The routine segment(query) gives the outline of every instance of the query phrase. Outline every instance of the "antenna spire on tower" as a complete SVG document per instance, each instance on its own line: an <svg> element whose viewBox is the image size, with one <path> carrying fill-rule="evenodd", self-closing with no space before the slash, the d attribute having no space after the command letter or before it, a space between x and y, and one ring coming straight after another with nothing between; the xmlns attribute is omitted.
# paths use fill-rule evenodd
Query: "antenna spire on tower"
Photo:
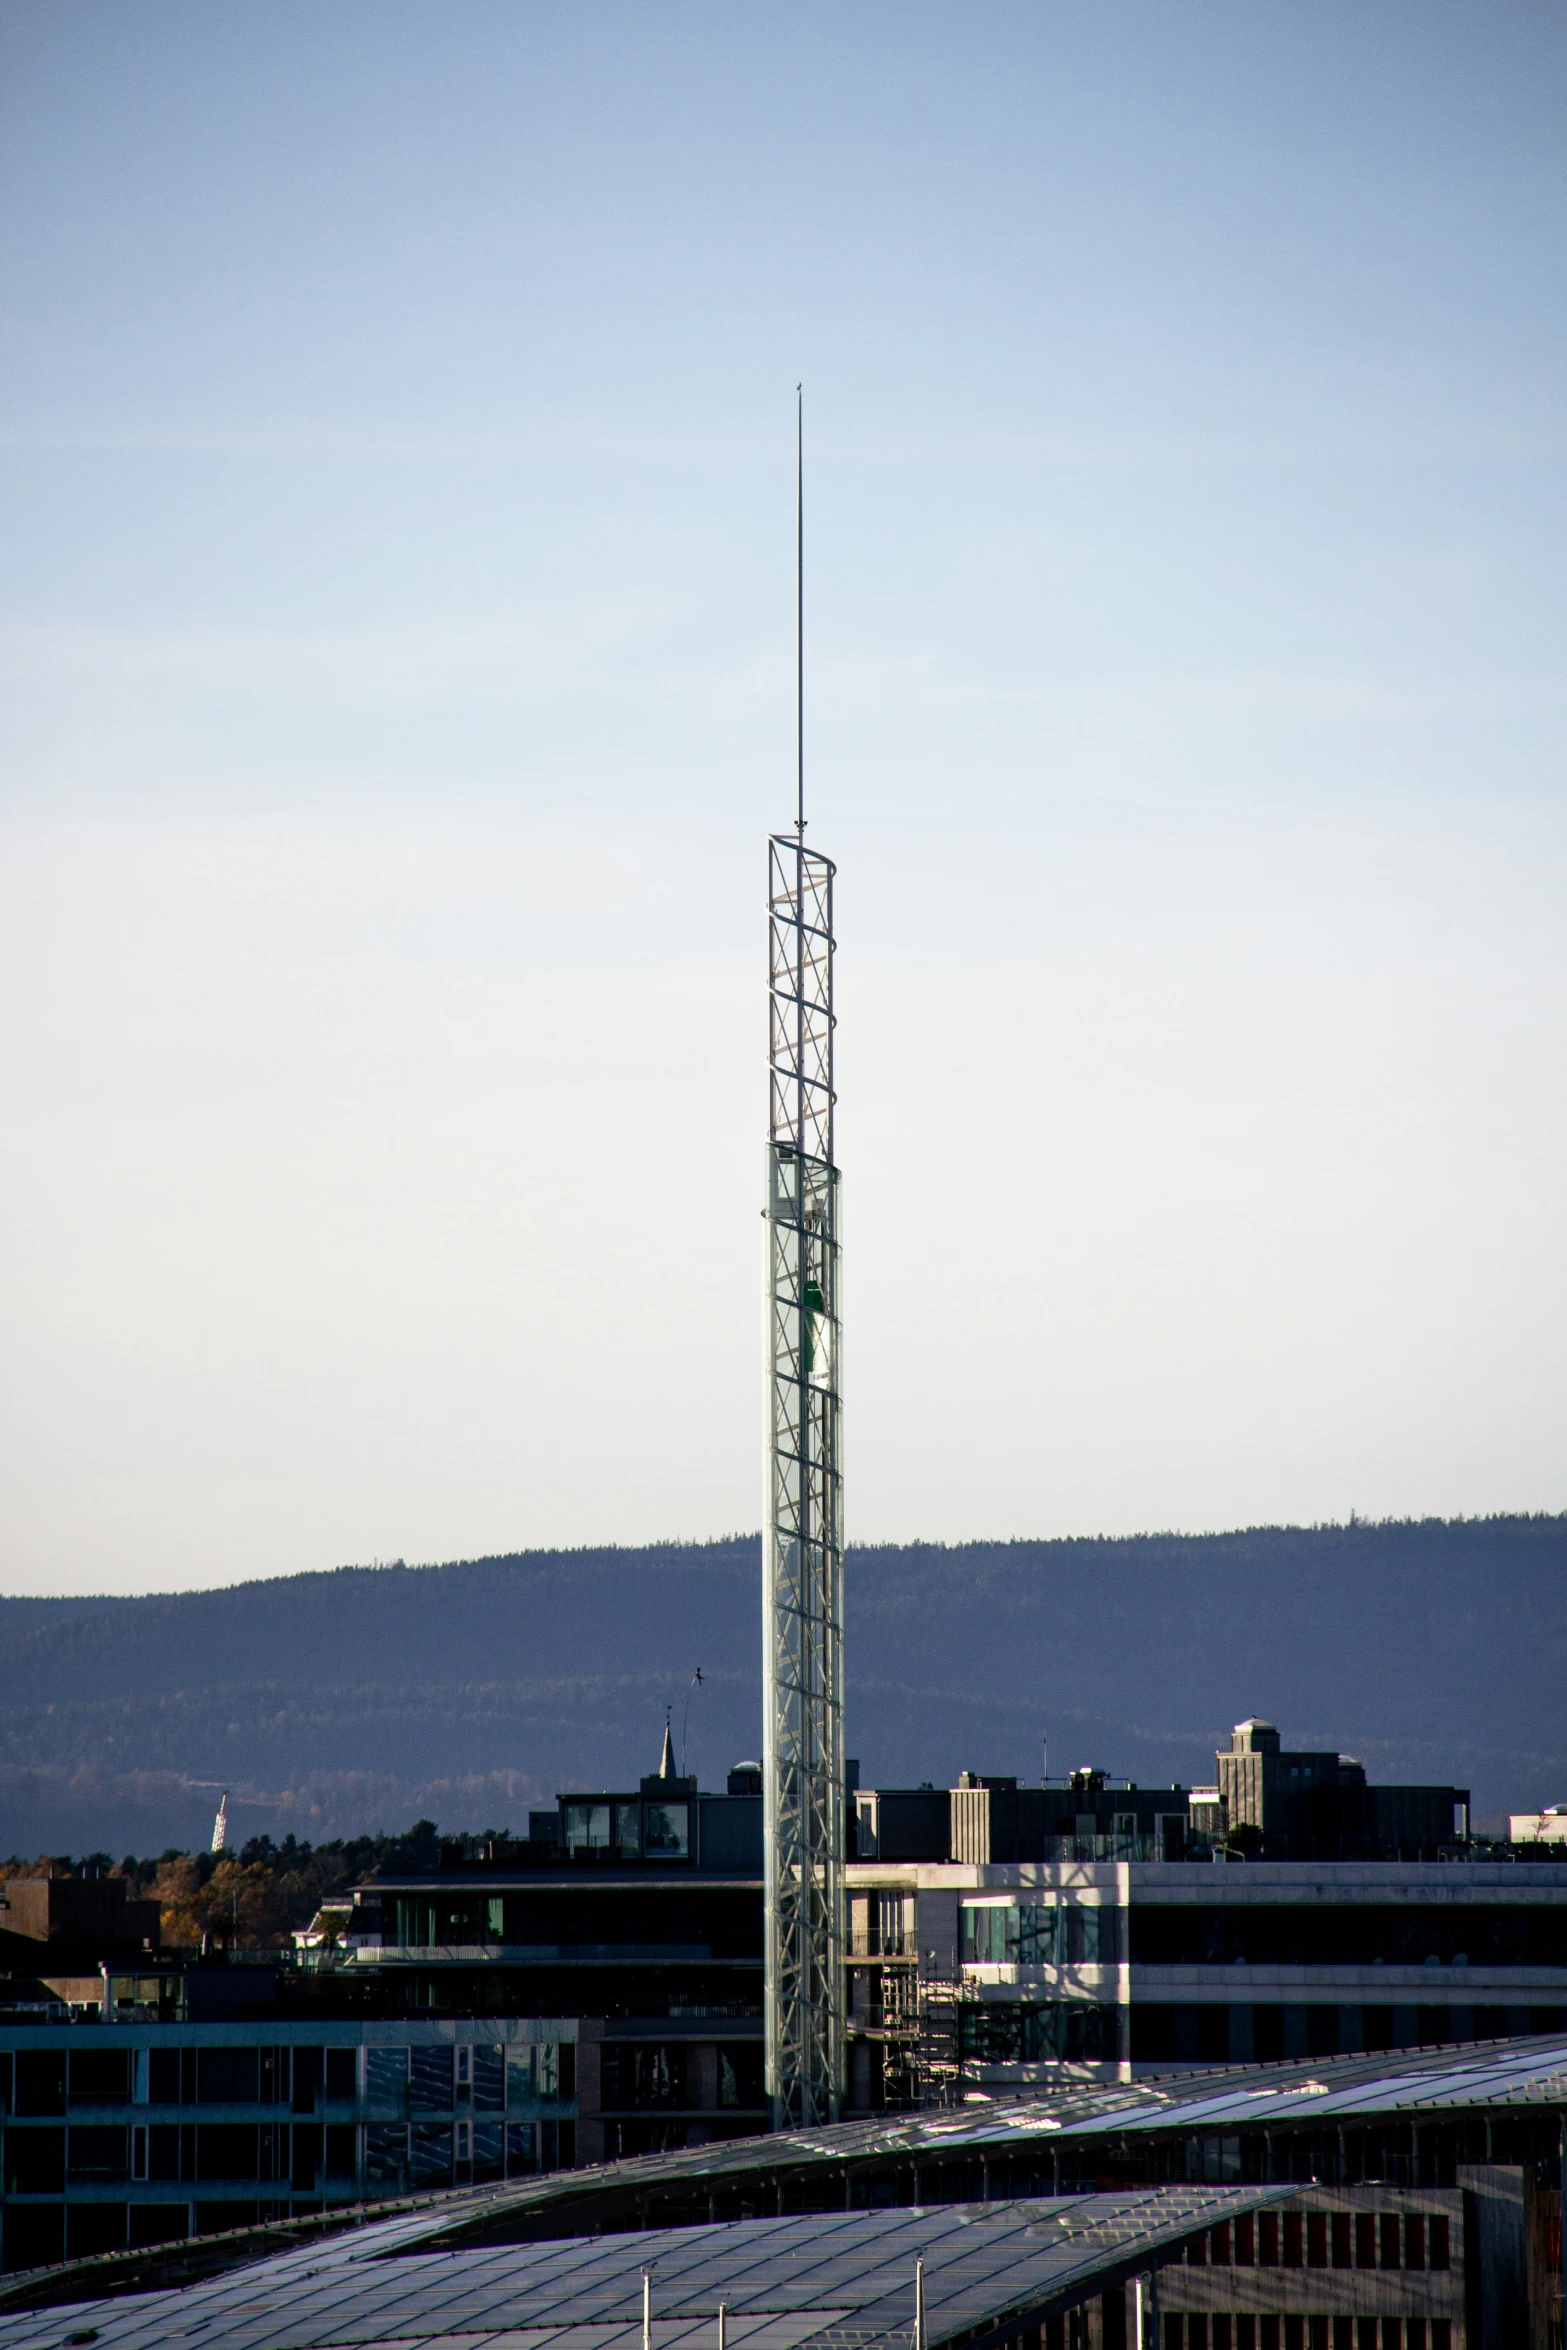
<svg viewBox="0 0 1567 2350"><path fill-rule="evenodd" d="M803 740L803 384L797 384L797 742L797 805L796 828L802 839L806 823L804 815Z"/></svg>

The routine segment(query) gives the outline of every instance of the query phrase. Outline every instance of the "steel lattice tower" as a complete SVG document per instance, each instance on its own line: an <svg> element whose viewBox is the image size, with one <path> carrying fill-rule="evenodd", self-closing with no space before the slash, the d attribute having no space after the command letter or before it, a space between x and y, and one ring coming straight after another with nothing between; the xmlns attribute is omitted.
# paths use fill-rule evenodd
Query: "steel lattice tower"
<svg viewBox="0 0 1567 2350"><path fill-rule="evenodd" d="M764 1594L767 2083L775 2127L809 2127L836 2119L842 2087L844 1964L841 1882L845 1838L842 1709L843 1546L841 1457L840 1178L834 1159L833 863L804 845L803 824L769 841L770 1029L770 1129L766 1218L768 1411Z"/></svg>

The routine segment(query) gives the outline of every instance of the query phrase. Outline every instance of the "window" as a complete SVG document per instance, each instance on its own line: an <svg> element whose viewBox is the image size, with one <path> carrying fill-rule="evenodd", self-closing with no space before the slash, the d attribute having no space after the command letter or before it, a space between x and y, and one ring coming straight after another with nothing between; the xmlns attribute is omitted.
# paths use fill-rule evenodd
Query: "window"
<svg viewBox="0 0 1567 2350"><path fill-rule="evenodd" d="M568 1803L564 1808L564 1839L568 1853L575 1857L580 1854L598 1855L609 1851L611 1842L611 1807L607 1804Z"/></svg>
<svg viewBox="0 0 1567 2350"><path fill-rule="evenodd" d="M409 2106L412 2113L450 2113L453 2105L453 2052L450 2044L442 2043L431 2047L414 2047L409 2050Z"/></svg>
<svg viewBox="0 0 1567 2350"><path fill-rule="evenodd" d="M504 2171L504 2124L498 2121L476 2121L472 2124L471 2141L472 2178L475 2185L502 2178Z"/></svg>
<svg viewBox="0 0 1567 2350"><path fill-rule="evenodd" d="M7 2129L4 2139L4 2179L6 2194L58 2194L64 2188L65 2132L61 2127L34 2129ZM8 2222L7 2249L10 2250Z"/></svg>
<svg viewBox="0 0 1567 2350"><path fill-rule="evenodd" d="M1115 1963L1117 1958L1117 1913L1113 1905L999 1904L965 1903L961 1905L962 1956L965 1963L1032 1966Z"/></svg>
<svg viewBox="0 0 1567 2350"><path fill-rule="evenodd" d="M970 2003L959 2009L960 2046L963 2059L987 2063L1059 2061L1100 2062L1114 2059L1117 2052L1117 2010L1085 2001L1037 2003Z"/></svg>
<svg viewBox="0 0 1567 2350"><path fill-rule="evenodd" d="M508 2121L505 2126L506 2138L506 2167L509 2176L530 2174L537 2169L536 2126L533 2122Z"/></svg>
<svg viewBox="0 0 1567 2350"><path fill-rule="evenodd" d="M257 2129L255 2124L204 2123L198 2128L196 2174L200 2181L256 2180L259 2174Z"/></svg>
<svg viewBox="0 0 1567 2350"><path fill-rule="evenodd" d="M408 2091L408 2049L400 2046L388 2048L369 2047L366 2051L366 2102L372 2106L384 2109L390 2107L400 2115L405 2111Z"/></svg>
<svg viewBox="0 0 1567 2350"><path fill-rule="evenodd" d="M356 2096L357 2051L351 2048L337 2048L326 2051L326 2095L329 2100L340 2102L351 2102Z"/></svg>
<svg viewBox="0 0 1567 2350"><path fill-rule="evenodd" d="M408 2165L408 2134L405 2127L385 2124L370 2124L365 2131L365 2178L367 2187L398 2189L404 2184Z"/></svg>
<svg viewBox="0 0 1567 2350"><path fill-rule="evenodd" d="M64 2050L19 2050L16 2055L15 2086L15 2111L18 2116L46 2116L62 2114L65 2110L66 2060Z"/></svg>
<svg viewBox="0 0 1567 2350"><path fill-rule="evenodd" d="M414 2124L410 2132L410 2168L412 2185L417 2188L448 2186L452 2183L452 2130L450 2124Z"/></svg>
<svg viewBox="0 0 1567 2350"><path fill-rule="evenodd" d="M69 2060L69 2091L71 2104L124 2104L130 2101L129 2054L123 2050L103 2049L73 2050Z"/></svg>
<svg viewBox="0 0 1567 2350"><path fill-rule="evenodd" d="M68 2138L68 2175L72 2182L127 2178L129 2169L129 2132L124 2126L87 2127L73 2124Z"/></svg>
<svg viewBox="0 0 1567 2350"><path fill-rule="evenodd" d="M506 2051L506 2101L509 2106L520 2107L538 2096L536 2048L532 2046L511 2046Z"/></svg>
<svg viewBox="0 0 1567 2350"><path fill-rule="evenodd" d="M648 1857L683 1858L688 1855L688 1828L689 1808L686 1804L650 1802L644 1806L644 1850Z"/></svg>
<svg viewBox="0 0 1567 2350"><path fill-rule="evenodd" d="M686 2107L686 2050L682 2044L632 2044L606 2045L603 2055L602 2105L606 2109L650 2110Z"/></svg>
<svg viewBox="0 0 1567 2350"><path fill-rule="evenodd" d="M257 2049L242 2048L204 2048L198 2051L197 2096L200 2103L256 2103L258 2099L259 2073Z"/></svg>
<svg viewBox="0 0 1567 2350"><path fill-rule="evenodd" d="M472 2102L476 2112L501 2112L505 2102L505 2050L498 2045L478 2044L472 2048Z"/></svg>
<svg viewBox="0 0 1567 2350"><path fill-rule="evenodd" d="M624 1803L615 1805L615 1850L618 1857L630 1859L638 1857L642 1849L640 1807L637 1803Z"/></svg>

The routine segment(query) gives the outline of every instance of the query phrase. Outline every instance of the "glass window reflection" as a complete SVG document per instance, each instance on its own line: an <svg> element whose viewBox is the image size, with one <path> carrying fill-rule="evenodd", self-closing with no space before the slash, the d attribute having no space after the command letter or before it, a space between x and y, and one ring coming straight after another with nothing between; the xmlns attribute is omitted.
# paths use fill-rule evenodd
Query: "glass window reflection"
<svg viewBox="0 0 1567 2350"><path fill-rule="evenodd" d="M644 1849L647 1854L663 1857L686 1857L689 1849L689 1807L683 1803L648 1802L644 1807Z"/></svg>
<svg viewBox="0 0 1567 2350"><path fill-rule="evenodd" d="M610 1806L606 1803L572 1803L565 1806L565 1840L569 1852L607 1852L610 1847Z"/></svg>

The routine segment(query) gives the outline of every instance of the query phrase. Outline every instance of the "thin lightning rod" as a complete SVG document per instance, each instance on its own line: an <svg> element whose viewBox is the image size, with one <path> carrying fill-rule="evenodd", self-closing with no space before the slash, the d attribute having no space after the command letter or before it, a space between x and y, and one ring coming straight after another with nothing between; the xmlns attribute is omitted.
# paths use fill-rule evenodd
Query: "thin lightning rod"
<svg viewBox="0 0 1567 2350"><path fill-rule="evenodd" d="M797 383L797 807L796 830L802 840L806 821L804 817L803 734L803 386Z"/></svg>

